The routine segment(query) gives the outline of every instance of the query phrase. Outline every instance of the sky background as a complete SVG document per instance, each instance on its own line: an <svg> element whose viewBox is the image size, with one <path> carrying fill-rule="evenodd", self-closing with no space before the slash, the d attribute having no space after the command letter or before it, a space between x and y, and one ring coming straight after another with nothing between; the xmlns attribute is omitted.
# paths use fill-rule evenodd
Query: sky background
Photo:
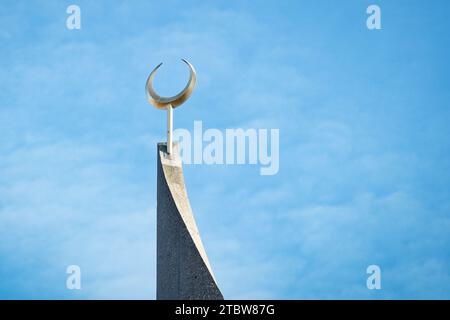
<svg viewBox="0 0 450 320"><path fill-rule="evenodd" d="M0 299L155 299L156 267L156 142L165 140L166 114L147 104L144 87L149 72L160 62L164 62L154 83L161 95L176 94L184 85L189 75L180 58L187 58L197 69L198 81L192 97L175 112L175 128L193 129L193 120L202 120L205 128L280 128L280 170L275 176L261 176L256 165L185 165L184 170L190 200L208 256L224 296L229 299L325 299L450 298L450 62L450 34L450 1L324 1L72 1L10 1L0 1ZM366 9L371 3L381 6L383 29L371 31L366 28ZM66 289L66 266L74 264L81 266L82 290ZM66 7L73 3L81 7L81 30L66 29ZM382 268L381 290L368 290L366 268L374 263Z"/></svg>

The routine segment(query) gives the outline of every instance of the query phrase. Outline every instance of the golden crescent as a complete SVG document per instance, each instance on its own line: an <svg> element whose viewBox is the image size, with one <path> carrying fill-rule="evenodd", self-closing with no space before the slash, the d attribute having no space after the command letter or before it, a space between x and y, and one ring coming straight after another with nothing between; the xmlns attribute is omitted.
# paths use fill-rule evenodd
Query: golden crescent
<svg viewBox="0 0 450 320"><path fill-rule="evenodd" d="M166 109L169 104L174 108L178 107L188 99L192 93L196 83L196 73L194 68L186 59L180 59L187 64L190 70L190 75L188 83L182 91L176 95L171 97L164 97L160 96L154 91L152 82L157 70L163 64L161 63L155 67L148 77L146 84L146 92L149 103L153 104L156 108L161 109Z"/></svg>

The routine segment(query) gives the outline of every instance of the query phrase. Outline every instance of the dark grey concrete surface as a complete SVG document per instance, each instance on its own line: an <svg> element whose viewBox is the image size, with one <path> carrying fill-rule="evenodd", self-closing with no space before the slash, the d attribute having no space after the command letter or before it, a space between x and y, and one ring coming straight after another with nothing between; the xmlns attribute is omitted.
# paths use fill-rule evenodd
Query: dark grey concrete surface
<svg viewBox="0 0 450 320"><path fill-rule="evenodd" d="M178 144L174 145L171 157L166 153L166 143L158 143L157 184L157 300L169 299L206 300L224 299L218 287L201 240L190 205L185 186L181 162L178 152Z"/></svg>

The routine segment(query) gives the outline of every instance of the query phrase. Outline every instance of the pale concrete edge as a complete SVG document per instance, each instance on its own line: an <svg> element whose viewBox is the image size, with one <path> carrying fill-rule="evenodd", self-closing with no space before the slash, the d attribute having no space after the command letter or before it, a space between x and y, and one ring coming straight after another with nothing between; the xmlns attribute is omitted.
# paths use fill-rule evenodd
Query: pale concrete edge
<svg viewBox="0 0 450 320"><path fill-rule="evenodd" d="M218 289L219 287L217 281L211 266L208 258L197 227L192 211L190 204L189 199L187 199L187 203L189 207L191 212L188 212L193 219L193 223L196 230L197 235L193 234L186 221L185 220L185 214L182 214L183 210L179 203L172 186L168 181L167 173L164 169L165 166L173 166L178 167L182 169L182 163L181 159L179 155L179 143L174 141L172 153L170 156L165 152L161 151L160 145L166 148L167 144L166 142L159 142L158 145L159 154L162 167L165 178L175 204L182 218L183 223L191 236L191 238L194 242L200 255L216 285ZM185 186L183 186L186 192L187 197L187 192Z"/></svg>

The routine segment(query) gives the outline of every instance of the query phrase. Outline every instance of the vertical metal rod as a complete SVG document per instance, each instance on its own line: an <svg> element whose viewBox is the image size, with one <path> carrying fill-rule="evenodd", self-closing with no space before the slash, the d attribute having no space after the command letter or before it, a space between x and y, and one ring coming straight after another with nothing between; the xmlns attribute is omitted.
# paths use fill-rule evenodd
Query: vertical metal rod
<svg viewBox="0 0 450 320"><path fill-rule="evenodd" d="M171 104L168 104L167 107L167 152L168 154L172 154L172 141L173 121L173 108Z"/></svg>

